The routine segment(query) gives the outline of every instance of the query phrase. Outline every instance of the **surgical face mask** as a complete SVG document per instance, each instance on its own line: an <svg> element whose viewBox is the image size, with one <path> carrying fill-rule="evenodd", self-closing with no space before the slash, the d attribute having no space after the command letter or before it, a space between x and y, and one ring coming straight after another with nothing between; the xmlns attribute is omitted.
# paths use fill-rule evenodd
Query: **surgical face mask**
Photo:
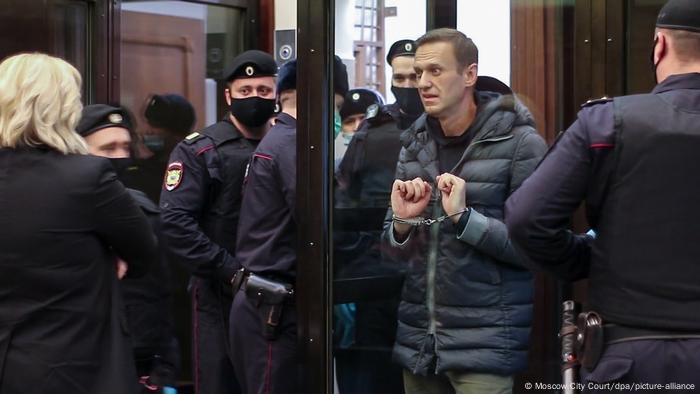
<svg viewBox="0 0 700 394"><path fill-rule="evenodd" d="M239 122L248 127L259 127L263 125L273 116L276 104L275 99L265 99L258 96L241 99L237 99L231 98L231 102L230 109L231 113Z"/></svg>
<svg viewBox="0 0 700 394"><path fill-rule="evenodd" d="M165 148L165 138L160 134L148 134L143 136L143 143L151 152L156 153L162 152Z"/></svg>
<svg viewBox="0 0 700 394"><path fill-rule="evenodd" d="M342 122L341 117L337 109L334 113L334 138L337 138L342 129Z"/></svg>
<svg viewBox="0 0 700 394"><path fill-rule="evenodd" d="M395 97L400 108L404 113L412 115L418 115L424 112L424 108L420 98L420 95L417 88L405 88L393 86L392 85L391 90Z"/></svg>

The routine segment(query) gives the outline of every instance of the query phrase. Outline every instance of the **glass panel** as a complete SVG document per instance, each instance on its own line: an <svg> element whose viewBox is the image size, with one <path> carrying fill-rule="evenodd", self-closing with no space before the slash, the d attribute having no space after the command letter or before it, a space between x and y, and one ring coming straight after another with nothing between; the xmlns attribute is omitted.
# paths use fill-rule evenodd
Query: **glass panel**
<svg viewBox="0 0 700 394"><path fill-rule="evenodd" d="M626 94L645 93L651 91L654 85L650 61L650 55L652 48L655 22L658 14L661 8L666 2L665 0L630 0L628 3L626 26L628 40L627 45L626 73L627 77Z"/></svg>
<svg viewBox="0 0 700 394"><path fill-rule="evenodd" d="M333 235L334 243L334 340L335 380L337 392L345 394L403 393L401 368L390 360L397 324L397 311L404 267L396 262L391 262L382 254L379 237L386 212L400 143L398 127L384 147L373 147L367 151L373 162L381 162L365 180L358 179L351 185L338 183L335 194L334 227ZM336 54L341 57L348 69L350 88L366 88L357 98L374 97L374 101L384 103L383 97L390 94L392 69L386 62L386 55L391 45L399 39L416 39L425 32L425 1L373 0L336 0L335 41ZM344 122L335 142L336 165L339 164L356 128L353 118L364 117L367 104L353 104L353 91L345 97L346 103L341 110ZM378 7L396 7L395 16L378 19ZM363 7L362 18L356 18L357 11ZM365 187L364 194L359 191L361 182ZM377 152L386 160L378 160ZM361 169L364 175L368 169Z"/></svg>
<svg viewBox="0 0 700 394"><path fill-rule="evenodd" d="M60 57L74 65L80 72L83 77L83 100L90 103L94 93L94 77L90 67L90 6L87 1L75 0L4 0L0 9L0 59L19 52L41 52Z"/></svg>
<svg viewBox="0 0 700 394"><path fill-rule="evenodd" d="M214 123L223 116L226 106L223 94L224 88L223 78L225 66L231 64L234 57L245 49L244 44L247 38L245 30L245 10L234 8L197 4L181 1L123 1L121 7L121 83L120 87L121 104L132 112L136 121L136 164L129 173L128 186L143 191L155 202L159 200L165 168L172 148L192 131ZM181 380L191 381L191 301L186 289L189 275L184 268L174 263L171 267L175 328L182 354ZM165 112L146 117L146 110L154 94L177 94L190 102L195 111L196 120L193 124L182 116L183 111L173 108Z"/></svg>
<svg viewBox="0 0 700 394"><path fill-rule="evenodd" d="M244 10L196 4L179 1L130 1L122 4L121 21L121 104L132 111L137 122L136 131L138 135L137 158L159 163L153 171L143 174L138 181L138 190L143 190L156 202L159 198L161 182L170 149L192 130L212 124L224 114L226 104L222 93L224 89L222 80L225 65L230 64L235 55L243 51L245 39ZM144 114L153 94L175 94L183 96L193 105L196 115L196 124L183 126L178 130L163 130L149 124ZM166 138L165 150L154 152L144 144L144 139L151 140L164 134Z"/></svg>
<svg viewBox="0 0 700 394"><path fill-rule="evenodd" d="M479 51L479 75L485 75L494 77L510 86L510 77L511 65L510 60L511 42L510 38L511 32L511 0L491 0L487 6L474 6L472 1L468 8L470 12L463 11L466 2L458 2L457 28L473 40Z"/></svg>
<svg viewBox="0 0 700 394"><path fill-rule="evenodd" d="M384 107L377 115L358 104L359 110L347 104L355 101L351 91L339 113L343 124L336 138L333 155L335 170L333 225L333 347L336 393L404 393L404 369L415 368L428 375L480 364L468 350L470 341L494 326L506 327L500 312L519 309L524 319L534 320L531 307L504 300L499 292L515 290L525 298L536 288L529 272L510 267L501 256L470 241L457 240L457 229L450 220L414 229L404 249L381 239L402 144L400 134L412 124L404 109ZM495 77L507 87L478 82L475 117L490 116L485 102L510 99L501 97L511 87L540 125L537 131L544 137L562 127L558 114L562 113L565 100L558 101L565 45L572 46L561 36L563 8L574 5L554 6L504 0L457 3L457 28L473 40L479 50L478 75ZM393 43L402 39L416 39L426 32L426 2L377 1L380 12L361 11L363 0L336 0L335 49L349 70L351 88L369 88L386 97L386 104L397 101L392 92L392 64L399 71L400 63L386 64L386 55ZM421 217L438 218L445 214L441 195L437 190L435 176L449 172L467 181L466 202L481 218L488 218L490 225L503 223L505 201L510 191L504 188L498 193L485 192L501 186L485 185L487 176L500 176L507 184L510 175L498 171L498 164L473 159L466 151L485 152L472 138L485 138L480 127L455 134L466 138L461 143L446 138L442 127L443 114L434 106L422 136L402 135L406 139L428 138L437 142L411 161L408 173L400 173L403 181L419 177L431 185L432 191ZM497 348L508 354L508 346L534 346L553 342L550 321L526 342L530 327L516 329L524 335L514 334L505 342L495 334L481 344L483 354ZM558 368L556 353L533 352L533 363L512 352L507 357L527 370L531 381L549 381ZM346 121L351 113L369 117L355 133L356 124ZM365 12L354 37L347 34L350 24L358 22L357 12ZM371 42L362 32L370 29L376 34ZM515 392L522 392L523 382L516 380ZM425 69L423 73L457 72ZM508 245L505 235L497 244ZM375 15L387 15L379 21ZM491 143L502 144L507 138ZM408 72L414 71L410 62Z"/></svg>

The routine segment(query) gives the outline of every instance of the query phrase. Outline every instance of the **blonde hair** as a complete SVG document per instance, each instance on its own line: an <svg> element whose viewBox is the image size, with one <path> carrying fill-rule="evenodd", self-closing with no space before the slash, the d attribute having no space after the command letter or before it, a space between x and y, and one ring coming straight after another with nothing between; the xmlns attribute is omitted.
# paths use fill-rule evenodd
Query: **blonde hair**
<svg viewBox="0 0 700 394"><path fill-rule="evenodd" d="M88 150L86 142L74 131L82 113L81 92L81 77L78 71L64 60L43 54L36 53L15 55L0 62L0 147L9 148L47 146L65 154L73 153L86 154Z"/></svg>

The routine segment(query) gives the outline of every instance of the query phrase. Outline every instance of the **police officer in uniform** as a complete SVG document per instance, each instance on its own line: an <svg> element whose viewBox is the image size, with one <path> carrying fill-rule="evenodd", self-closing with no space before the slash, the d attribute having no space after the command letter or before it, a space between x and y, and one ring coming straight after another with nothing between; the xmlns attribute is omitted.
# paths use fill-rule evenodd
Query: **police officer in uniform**
<svg viewBox="0 0 700 394"><path fill-rule="evenodd" d="M387 62L392 68L392 85L391 90L397 100L395 103L383 106L372 105L367 108L365 121L355 134L339 167L338 176L340 190L345 191L356 204L368 207L387 207L397 159L401 147L400 134L406 129L424 112L417 87L416 75L412 65L415 54L415 42L411 40L399 40L392 45L387 55Z"/></svg>
<svg viewBox="0 0 700 394"><path fill-rule="evenodd" d="M334 152L336 163L335 169L337 169L354 135L365 118L367 108L373 105L382 105L384 101L380 94L375 91L364 88L358 88L349 90L339 111L341 122L341 131L335 140L335 147Z"/></svg>
<svg viewBox="0 0 700 394"><path fill-rule="evenodd" d="M226 74L225 98L231 109L220 122L187 136L173 151L166 171L160 204L164 236L173 259L191 268L192 276L189 287L193 305L193 373L197 394L240 393L229 354L228 326L230 306L232 300L231 281L239 264L235 256L235 249L242 194L242 187L250 156L269 127L269 120L273 114L275 105L275 79L277 68L275 61L269 54L252 49L237 56Z"/></svg>
<svg viewBox="0 0 700 394"><path fill-rule="evenodd" d="M648 392L692 392L700 387L700 306L700 247L695 229L700 219L700 183L696 182L700 168L700 3L693 0L672 0L667 2L658 15L652 57L654 75L658 83L651 93L592 101L584 105L576 121L560 138L534 173L507 202L506 220L513 240L537 265L568 279L588 277L590 307L602 321L603 340L590 346L584 353L585 392L624 392L625 385L609 390L594 383L646 384ZM598 236L576 235L567 229L568 219L584 200L588 222Z"/></svg>
<svg viewBox="0 0 700 394"><path fill-rule="evenodd" d="M245 394L299 394L297 377L298 373L296 319L293 292L296 275L296 243L297 239L296 194L296 61L289 61L280 70L277 89L282 112L277 116L275 125L261 142L252 157L243 198L236 253L243 269L236 274L233 287L236 292L230 314L237 322L230 326L235 372ZM341 103L348 90L347 72L341 60L336 56L334 66L336 102Z"/></svg>
<svg viewBox="0 0 700 394"><path fill-rule="evenodd" d="M153 263L145 276L138 278L125 278L120 282L126 308L126 313L134 350L134 358L142 392L151 393L166 387L175 387L180 361L179 346L173 332L169 286L170 275L164 248L160 244L158 261ZM100 104L84 106L81 119L76 130L86 141L91 154L108 158L114 167L120 181L131 163L131 154L133 126L129 113L123 108ZM160 223L158 206L141 191L127 188L128 192L144 213L148 219L156 239L160 240Z"/></svg>

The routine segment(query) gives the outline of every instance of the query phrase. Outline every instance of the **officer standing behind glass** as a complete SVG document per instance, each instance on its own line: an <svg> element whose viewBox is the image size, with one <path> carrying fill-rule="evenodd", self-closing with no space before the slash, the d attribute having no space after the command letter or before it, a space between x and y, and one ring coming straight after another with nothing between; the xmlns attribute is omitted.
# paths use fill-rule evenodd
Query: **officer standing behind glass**
<svg viewBox="0 0 700 394"><path fill-rule="evenodd" d="M700 170L700 5L697 0L670 0L658 15L651 58L657 84L651 93L592 101L584 106L575 122L556 143L536 171L507 202L506 220L512 239L538 266L571 280L588 276L590 308L602 317L604 344L583 355L592 359L584 377L585 392L594 392L587 383L663 384L649 392L690 392L700 388L700 249L696 230L700 217L700 184L696 181ZM588 222L598 236L577 235L568 230L569 218L584 200ZM673 383L681 385L694 384L694 388L666 385ZM603 352L596 365L595 350Z"/></svg>
<svg viewBox="0 0 700 394"><path fill-rule="evenodd" d="M225 100L230 106L230 112L220 122L187 136L173 151L166 171L160 203L164 237L172 258L193 270L189 288L193 305L193 374L196 394L223 394L240 393L229 354L228 325L231 300L231 280L239 265L235 257L236 233L240 211L243 181L251 155L269 127L269 120L273 114L275 105L275 77L278 66L269 54L252 49L237 56L226 74Z"/></svg>
<svg viewBox="0 0 700 394"><path fill-rule="evenodd" d="M236 319L236 324L230 325L232 350L237 378L245 394L298 394L297 320L292 289L296 279L297 218L296 213L296 60L285 63L280 70L277 89L282 112L276 117L276 123L257 148L252 158L244 192L236 254L244 270L237 273L233 287L236 292L230 316ZM348 89L347 72L341 60L336 56L334 65L336 106L340 106Z"/></svg>
<svg viewBox="0 0 700 394"><path fill-rule="evenodd" d="M149 393L175 386L180 362L179 347L173 331L171 312L170 285L170 270L164 255L165 250L160 242L160 223L158 206L141 191L127 188L128 192L149 220L154 237L159 243L159 252L150 269L142 278L124 278L120 283L126 309L127 322L130 330L134 353L134 358L142 393ZM90 154L110 159L118 178L121 182L131 163L133 126L129 113L123 108L100 104L84 106L81 119L75 130L87 141Z"/></svg>
<svg viewBox="0 0 700 394"><path fill-rule="evenodd" d="M340 190L346 192L357 203L365 207L387 207L399 152L401 148L400 135L406 129L424 112L417 86L416 75L413 65L415 53L415 42L411 40L399 40L392 45L387 56L387 63L392 67L392 85L391 90L397 100L395 103L383 106L375 105L369 106L366 113L366 120L355 134L339 166L338 175Z"/></svg>

